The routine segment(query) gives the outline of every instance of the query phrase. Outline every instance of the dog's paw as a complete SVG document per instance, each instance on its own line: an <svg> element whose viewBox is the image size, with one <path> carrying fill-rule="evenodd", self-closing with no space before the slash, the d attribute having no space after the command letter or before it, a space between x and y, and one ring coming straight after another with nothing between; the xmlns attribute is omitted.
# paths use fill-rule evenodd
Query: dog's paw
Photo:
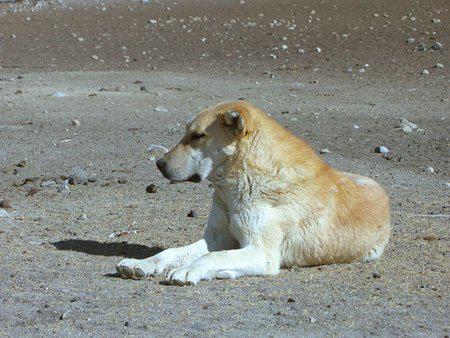
<svg viewBox="0 0 450 338"><path fill-rule="evenodd" d="M195 285L201 280L210 280L211 276L205 271L201 267L189 266L187 267L179 268L174 270L170 272L166 280L169 283L175 285L181 285L190 284Z"/></svg>
<svg viewBox="0 0 450 338"><path fill-rule="evenodd" d="M135 279L141 279L145 277L159 274L163 272L159 267L156 260L148 259L143 260L133 259L123 259L115 268L122 278Z"/></svg>

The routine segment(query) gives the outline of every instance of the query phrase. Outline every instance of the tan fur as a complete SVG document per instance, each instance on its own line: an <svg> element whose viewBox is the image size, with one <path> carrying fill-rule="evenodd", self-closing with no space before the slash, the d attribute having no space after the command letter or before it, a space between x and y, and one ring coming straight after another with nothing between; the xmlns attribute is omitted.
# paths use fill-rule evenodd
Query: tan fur
<svg viewBox="0 0 450 338"><path fill-rule="evenodd" d="M246 275L276 274L280 267L303 266L350 262L356 260L370 261L380 257L389 239L390 227L390 215L389 200L383 188L371 179L358 175L336 171L327 164L303 141L284 128L262 111L245 101L224 102L205 110L186 126L186 133L178 145L156 163L166 178L176 182L210 180L215 186L213 205L205 234L205 239L186 247L168 250L146 260L125 260L116 267L122 276L134 278L174 269L167 277L170 282L196 284L199 280L214 278L235 278Z"/></svg>

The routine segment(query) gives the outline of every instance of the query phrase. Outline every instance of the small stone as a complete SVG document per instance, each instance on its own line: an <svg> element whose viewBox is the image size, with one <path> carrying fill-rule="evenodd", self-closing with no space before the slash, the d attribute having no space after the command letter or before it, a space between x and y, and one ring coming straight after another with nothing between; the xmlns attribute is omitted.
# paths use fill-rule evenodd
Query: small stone
<svg viewBox="0 0 450 338"><path fill-rule="evenodd" d="M80 167L74 167L72 170L72 171L68 178L69 180L69 184L72 185L88 182L88 175L86 170Z"/></svg>
<svg viewBox="0 0 450 338"><path fill-rule="evenodd" d="M72 125L75 126L80 126L81 124L80 120L76 118L75 118L71 120Z"/></svg>
<svg viewBox="0 0 450 338"><path fill-rule="evenodd" d="M61 320L65 319L71 311L72 310L67 310L69 311L65 311L59 318Z"/></svg>
<svg viewBox="0 0 450 338"><path fill-rule="evenodd" d="M165 113L169 111L165 108L161 106L158 106L154 108L154 111L160 113Z"/></svg>
<svg viewBox="0 0 450 338"><path fill-rule="evenodd" d="M383 146L377 146L375 149L375 153L381 153L383 155L387 155L389 153L389 149L387 147Z"/></svg>
<svg viewBox="0 0 450 338"><path fill-rule="evenodd" d="M127 320L124 324L124 326L129 327L130 325L130 324Z"/></svg>
<svg viewBox="0 0 450 338"><path fill-rule="evenodd" d="M322 51L320 47L315 47L314 50L315 51L318 53L322 53L320 52Z"/></svg>
<svg viewBox="0 0 450 338"><path fill-rule="evenodd" d="M309 321L312 323L315 323L317 320L313 317L309 317Z"/></svg>
<svg viewBox="0 0 450 338"><path fill-rule="evenodd" d="M87 220L88 218L87 214L84 213L80 215L77 219L77 220L82 221Z"/></svg>
<svg viewBox="0 0 450 338"><path fill-rule="evenodd" d="M22 168L26 166L26 162L27 161L23 160L21 161L17 164L15 165L18 167L22 167Z"/></svg>
<svg viewBox="0 0 450 338"><path fill-rule="evenodd" d="M117 182L120 184L124 184L128 183L127 179L121 178L122 179L118 179Z"/></svg>
<svg viewBox="0 0 450 338"><path fill-rule="evenodd" d="M47 180L49 181L44 181L41 183L41 187L44 188L52 188L57 186L57 183L53 180Z"/></svg>
<svg viewBox="0 0 450 338"><path fill-rule="evenodd" d="M431 47L431 48L435 50L439 50L443 49L443 47L442 43L436 41L436 42L433 43Z"/></svg>
<svg viewBox="0 0 450 338"><path fill-rule="evenodd" d="M375 278L380 278L381 276L380 272L379 271L376 271L372 272L372 277Z"/></svg>
<svg viewBox="0 0 450 338"><path fill-rule="evenodd" d="M97 180L97 178L93 176L92 176L88 178L88 182L93 183L95 183Z"/></svg>
<svg viewBox="0 0 450 338"><path fill-rule="evenodd" d="M39 190L33 187L34 188L29 189L26 195L27 197L35 195Z"/></svg>
<svg viewBox="0 0 450 338"><path fill-rule="evenodd" d="M157 186L154 184L150 184L150 185L146 187L146 192L149 193L156 193L157 191Z"/></svg>
<svg viewBox="0 0 450 338"><path fill-rule="evenodd" d="M354 126L353 124L353 129L356 130L360 129L360 127L359 126L355 124Z"/></svg>
<svg viewBox="0 0 450 338"><path fill-rule="evenodd" d="M328 154L332 152L328 149L326 148L324 148L319 151L321 155L322 154Z"/></svg>
<svg viewBox="0 0 450 338"><path fill-rule="evenodd" d="M58 91L53 93L52 92L52 96L56 98L61 98L66 96L66 94L62 92Z"/></svg>
<svg viewBox="0 0 450 338"><path fill-rule="evenodd" d="M429 75L429 71L427 69L423 69L425 70L422 70L421 74L424 75Z"/></svg>
<svg viewBox="0 0 450 338"><path fill-rule="evenodd" d="M192 210L187 214L187 217L196 218L198 216L196 211Z"/></svg>
<svg viewBox="0 0 450 338"><path fill-rule="evenodd" d="M16 90L14 94L17 95L23 94L23 91L21 90Z"/></svg>
<svg viewBox="0 0 450 338"><path fill-rule="evenodd" d="M97 60L100 58L96 55L92 55L91 57L93 60Z"/></svg>
<svg viewBox="0 0 450 338"><path fill-rule="evenodd" d="M296 302L297 301L293 298L290 297L286 300L290 303Z"/></svg>
<svg viewBox="0 0 450 338"><path fill-rule="evenodd" d="M7 214L6 210L2 209L0 209L0 218L8 218L10 217L8 213Z"/></svg>
<svg viewBox="0 0 450 338"><path fill-rule="evenodd" d="M409 44L414 44L416 42L415 38L411 38L413 37L409 38L405 41Z"/></svg>
<svg viewBox="0 0 450 338"><path fill-rule="evenodd" d="M415 124L409 121L405 118L401 117L403 118L400 118L400 127L403 131L408 133L413 131L414 130L418 129L418 126Z"/></svg>
<svg viewBox="0 0 450 338"><path fill-rule="evenodd" d="M426 172L431 174L435 172L433 167L429 166L428 167L427 166L425 170Z"/></svg>
<svg viewBox="0 0 450 338"><path fill-rule="evenodd" d="M140 86L140 91L145 91L143 92L147 91L147 88L145 86Z"/></svg>
<svg viewBox="0 0 450 338"><path fill-rule="evenodd" d="M71 191L68 185L69 185L69 179L65 179L62 184L58 187L58 192L62 194L63 195L68 195L72 192Z"/></svg>
<svg viewBox="0 0 450 338"><path fill-rule="evenodd" d="M83 42L84 40L84 38L80 37L79 36L77 40L80 42Z"/></svg>
<svg viewBox="0 0 450 338"><path fill-rule="evenodd" d="M441 19L435 18L434 17L431 21L434 23L441 23Z"/></svg>
<svg viewBox="0 0 450 338"><path fill-rule="evenodd" d="M297 53L304 54L307 52L303 49L301 48L299 48L298 50L297 48Z"/></svg>
<svg viewBox="0 0 450 338"><path fill-rule="evenodd" d="M432 67L437 68L444 68L444 65L440 63L437 63Z"/></svg>

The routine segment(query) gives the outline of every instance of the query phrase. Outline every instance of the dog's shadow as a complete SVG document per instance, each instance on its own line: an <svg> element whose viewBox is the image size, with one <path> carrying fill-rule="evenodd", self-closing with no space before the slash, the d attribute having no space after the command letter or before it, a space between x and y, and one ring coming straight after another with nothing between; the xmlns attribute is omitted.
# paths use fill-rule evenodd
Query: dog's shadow
<svg viewBox="0 0 450 338"><path fill-rule="evenodd" d="M154 247L149 247L139 244L132 244L125 242L99 242L92 240L69 239L51 243L58 250L82 252L91 255L104 256L108 257L115 256L128 258L143 259L157 254L164 249L158 246Z"/></svg>

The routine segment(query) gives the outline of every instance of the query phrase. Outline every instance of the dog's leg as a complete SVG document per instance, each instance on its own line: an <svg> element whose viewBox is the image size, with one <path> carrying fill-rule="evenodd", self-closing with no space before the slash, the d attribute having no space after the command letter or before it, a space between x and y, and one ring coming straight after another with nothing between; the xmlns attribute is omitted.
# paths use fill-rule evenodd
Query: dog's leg
<svg viewBox="0 0 450 338"><path fill-rule="evenodd" d="M121 261L116 267L117 272L124 278L129 278L138 279L153 275L166 274L174 269L188 265L209 252L213 251L236 248L237 243L231 236L226 226L227 222L226 213L222 201L215 196L205 233L205 239L184 247L167 249L152 257L140 260L136 259L126 259Z"/></svg>
<svg viewBox="0 0 450 338"><path fill-rule="evenodd" d="M207 253L208 251L207 245L204 239L183 247L167 249L152 257L144 259L123 259L116 267L117 272L124 278L140 279L149 276L166 273L175 268L183 266L197 259Z"/></svg>
<svg viewBox="0 0 450 338"><path fill-rule="evenodd" d="M264 275L277 274L279 270L279 260L276 254L274 255L261 248L253 246L249 246L244 248L235 250L229 250L209 253L200 258L188 266L177 269L170 273L167 280L174 284L196 284L201 280L209 280L213 278L224 278L235 279L241 276L258 275Z"/></svg>

